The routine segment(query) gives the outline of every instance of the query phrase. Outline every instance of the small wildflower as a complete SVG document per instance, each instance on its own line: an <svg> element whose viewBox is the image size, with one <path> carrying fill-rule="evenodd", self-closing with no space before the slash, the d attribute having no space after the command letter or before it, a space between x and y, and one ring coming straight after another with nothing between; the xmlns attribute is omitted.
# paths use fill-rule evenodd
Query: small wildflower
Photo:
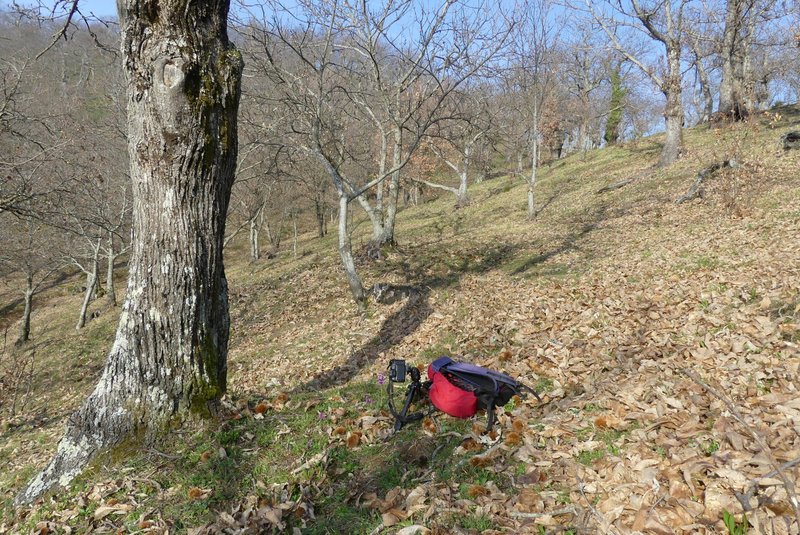
<svg viewBox="0 0 800 535"><path fill-rule="evenodd" d="M364 403L367 404L372 404L374 401L372 397L368 394L364 396Z"/></svg>
<svg viewBox="0 0 800 535"><path fill-rule="evenodd" d="M327 418L327 414L323 412L319 412L318 415L319 420L323 420Z"/></svg>
<svg viewBox="0 0 800 535"><path fill-rule="evenodd" d="M377 384L380 385L384 385L386 380L386 378L384 374L383 373L379 373L377 377Z"/></svg>

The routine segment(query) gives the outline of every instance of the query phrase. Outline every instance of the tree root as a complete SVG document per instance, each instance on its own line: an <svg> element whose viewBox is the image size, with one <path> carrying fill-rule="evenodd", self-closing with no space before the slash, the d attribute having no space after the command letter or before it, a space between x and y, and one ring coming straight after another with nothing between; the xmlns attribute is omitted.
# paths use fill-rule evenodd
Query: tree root
<svg viewBox="0 0 800 535"><path fill-rule="evenodd" d="M651 174L658 166L652 166L641 171L637 174L620 181L603 187L596 191L596 194L599 194L615 190L620 189Z"/></svg>
<svg viewBox="0 0 800 535"><path fill-rule="evenodd" d="M702 186L705 180L719 170L727 167L734 168L742 167L735 160L731 159L715 163L705 168L698 172L693 183L687 192L676 199L675 204L681 204L697 197L703 197L704 193Z"/></svg>

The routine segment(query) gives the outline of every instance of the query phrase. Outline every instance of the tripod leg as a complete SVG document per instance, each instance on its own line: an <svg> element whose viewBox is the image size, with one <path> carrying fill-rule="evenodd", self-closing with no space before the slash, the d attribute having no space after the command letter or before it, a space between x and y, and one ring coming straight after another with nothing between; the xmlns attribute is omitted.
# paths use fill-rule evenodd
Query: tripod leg
<svg viewBox="0 0 800 535"><path fill-rule="evenodd" d="M487 415L488 419L487 426L487 432L492 430L496 418L495 403L493 399L487 408Z"/></svg>
<svg viewBox="0 0 800 535"><path fill-rule="evenodd" d="M402 427L407 421L407 416L409 408L417 394L418 389L419 387L415 384L411 384L408 389L402 410L401 411L395 422L395 431L399 431Z"/></svg>

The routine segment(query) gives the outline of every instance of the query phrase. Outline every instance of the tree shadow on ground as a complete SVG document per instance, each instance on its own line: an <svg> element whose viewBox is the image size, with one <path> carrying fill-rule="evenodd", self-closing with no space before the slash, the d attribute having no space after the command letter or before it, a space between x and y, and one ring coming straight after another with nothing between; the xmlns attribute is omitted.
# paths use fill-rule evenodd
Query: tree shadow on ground
<svg viewBox="0 0 800 535"><path fill-rule="evenodd" d="M559 246L537 255L531 257L511 272L514 275L521 275L534 267L545 262L551 258L561 253L575 249L578 241L583 237L592 231L597 228L597 223L590 223L583 226L581 230L571 234L565 238Z"/></svg>
<svg viewBox="0 0 800 535"><path fill-rule="evenodd" d="M484 273L497 267L513 256L518 246L504 244L486 249L479 260L473 263L466 259L455 265L450 265L450 271L446 274L424 278L425 267L420 265L405 272L410 281L420 281L412 286L397 287L410 289L406 302L401 309L389 316L381 326L380 331L364 345L351 353L344 363L319 374L306 383L298 386L293 392L325 389L346 384L365 367L376 361L378 357L414 333L433 312L429 299L431 292L436 289L449 287L459 282L462 276L469 274Z"/></svg>
<svg viewBox="0 0 800 535"><path fill-rule="evenodd" d="M576 249L579 241L587 235L598 228L599 224L608 218L608 214L605 206L600 206L593 215L590 221L583 223L582 227L577 231L572 233L565 237L559 245L542 253L530 257L517 267L511 271L512 275L519 275L523 274L534 267L543 263L555 256L562 253ZM612 216L612 218L624 215L624 211Z"/></svg>

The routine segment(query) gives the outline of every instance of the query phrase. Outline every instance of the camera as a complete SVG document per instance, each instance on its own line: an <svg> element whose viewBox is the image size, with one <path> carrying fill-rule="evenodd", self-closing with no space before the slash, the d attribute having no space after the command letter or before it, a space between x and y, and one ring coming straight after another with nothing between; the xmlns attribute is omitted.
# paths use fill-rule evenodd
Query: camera
<svg viewBox="0 0 800 535"><path fill-rule="evenodd" d="M389 380L387 384L388 405L391 413L395 418L395 431L399 431L405 423L420 420L426 415L422 412L418 412L409 414L409 409L412 403L427 396L428 383L424 384L420 382L421 374L419 369L414 366L408 366L405 360L399 359L391 359L388 368L389 372L388 376ZM404 383L408 374L411 381L407 388L406 394L402 410L398 412L395 407L393 399L393 383Z"/></svg>
<svg viewBox="0 0 800 535"><path fill-rule="evenodd" d="M389 365L389 377L390 381L400 383L405 382L406 378L407 371L406 362L401 359L391 359Z"/></svg>

